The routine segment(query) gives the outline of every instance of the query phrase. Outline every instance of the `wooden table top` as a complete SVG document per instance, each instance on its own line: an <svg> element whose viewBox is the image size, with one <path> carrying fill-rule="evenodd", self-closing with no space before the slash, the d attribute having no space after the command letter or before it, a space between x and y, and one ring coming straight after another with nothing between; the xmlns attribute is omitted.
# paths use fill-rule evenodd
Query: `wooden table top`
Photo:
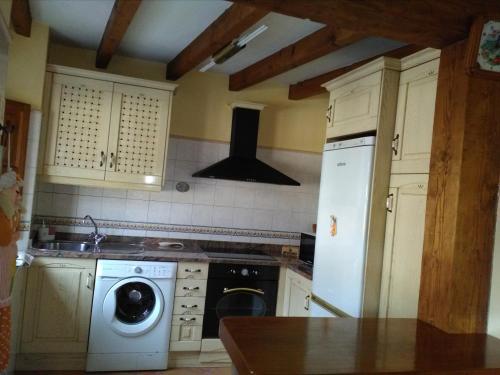
<svg viewBox="0 0 500 375"><path fill-rule="evenodd" d="M500 374L500 340L484 334L448 334L424 322L413 319L364 319L342 318L290 318L268 317L255 318L243 317L231 317L222 319L220 327L220 337L240 375L283 374L391 374L399 373L428 374Z"/></svg>

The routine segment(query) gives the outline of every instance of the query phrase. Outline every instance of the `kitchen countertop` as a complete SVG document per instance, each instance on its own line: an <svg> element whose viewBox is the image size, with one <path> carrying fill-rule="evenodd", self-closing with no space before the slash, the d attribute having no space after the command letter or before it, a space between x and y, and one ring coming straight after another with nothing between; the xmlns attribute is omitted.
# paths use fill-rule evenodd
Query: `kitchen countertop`
<svg viewBox="0 0 500 375"><path fill-rule="evenodd" d="M268 317L256 318L241 317L221 319L220 337L239 375L278 374L439 374L498 374L500 370L500 340L484 334L448 334L424 322L414 319L295 318L284 318Z"/></svg>

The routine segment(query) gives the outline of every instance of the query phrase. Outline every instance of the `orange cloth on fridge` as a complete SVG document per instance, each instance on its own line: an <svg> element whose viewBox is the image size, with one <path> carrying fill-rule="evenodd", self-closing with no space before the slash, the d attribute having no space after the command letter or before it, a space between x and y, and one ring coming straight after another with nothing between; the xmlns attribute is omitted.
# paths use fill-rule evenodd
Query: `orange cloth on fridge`
<svg viewBox="0 0 500 375"><path fill-rule="evenodd" d="M10 347L11 325L11 310L10 306L5 306L7 307L0 308L0 371L6 370L8 365L10 352Z"/></svg>

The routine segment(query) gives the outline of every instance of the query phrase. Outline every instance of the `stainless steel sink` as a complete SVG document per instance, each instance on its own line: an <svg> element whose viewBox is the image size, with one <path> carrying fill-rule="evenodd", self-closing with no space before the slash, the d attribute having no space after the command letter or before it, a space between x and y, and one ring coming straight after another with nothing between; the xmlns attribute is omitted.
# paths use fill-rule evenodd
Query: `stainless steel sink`
<svg viewBox="0 0 500 375"><path fill-rule="evenodd" d="M55 241L51 242L42 242L35 246L42 251L61 251L84 252L96 252L116 254L139 254L144 252L144 246L140 244L107 243L101 243L97 250L96 247L93 243L87 242L59 241Z"/></svg>
<svg viewBox="0 0 500 375"><path fill-rule="evenodd" d="M92 252L94 248L94 244L86 242L59 241L55 242L45 242L39 243L36 247L42 250L51 251L76 251L83 252L88 251Z"/></svg>

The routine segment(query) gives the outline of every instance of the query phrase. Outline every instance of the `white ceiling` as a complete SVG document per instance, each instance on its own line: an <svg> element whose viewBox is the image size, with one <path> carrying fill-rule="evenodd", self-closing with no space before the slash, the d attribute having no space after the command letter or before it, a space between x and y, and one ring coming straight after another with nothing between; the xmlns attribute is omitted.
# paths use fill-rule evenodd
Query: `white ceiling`
<svg viewBox="0 0 500 375"><path fill-rule="evenodd" d="M232 4L228 1L218 0L143 0L120 46L118 54L157 61L167 62L174 57ZM115 0L30 0L32 18L51 26L51 39L56 42L89 49L97 49ZM252 30L262 24L269 26L268 30L250 42L247 47L223 64L211 69L226 74L234 73L321 28L322 24L283 15L271 13L248 30ZM287 72L272 79L285 84L294 83L358 61L403 45L401 43L381 38L369 38Z"/></svg>

